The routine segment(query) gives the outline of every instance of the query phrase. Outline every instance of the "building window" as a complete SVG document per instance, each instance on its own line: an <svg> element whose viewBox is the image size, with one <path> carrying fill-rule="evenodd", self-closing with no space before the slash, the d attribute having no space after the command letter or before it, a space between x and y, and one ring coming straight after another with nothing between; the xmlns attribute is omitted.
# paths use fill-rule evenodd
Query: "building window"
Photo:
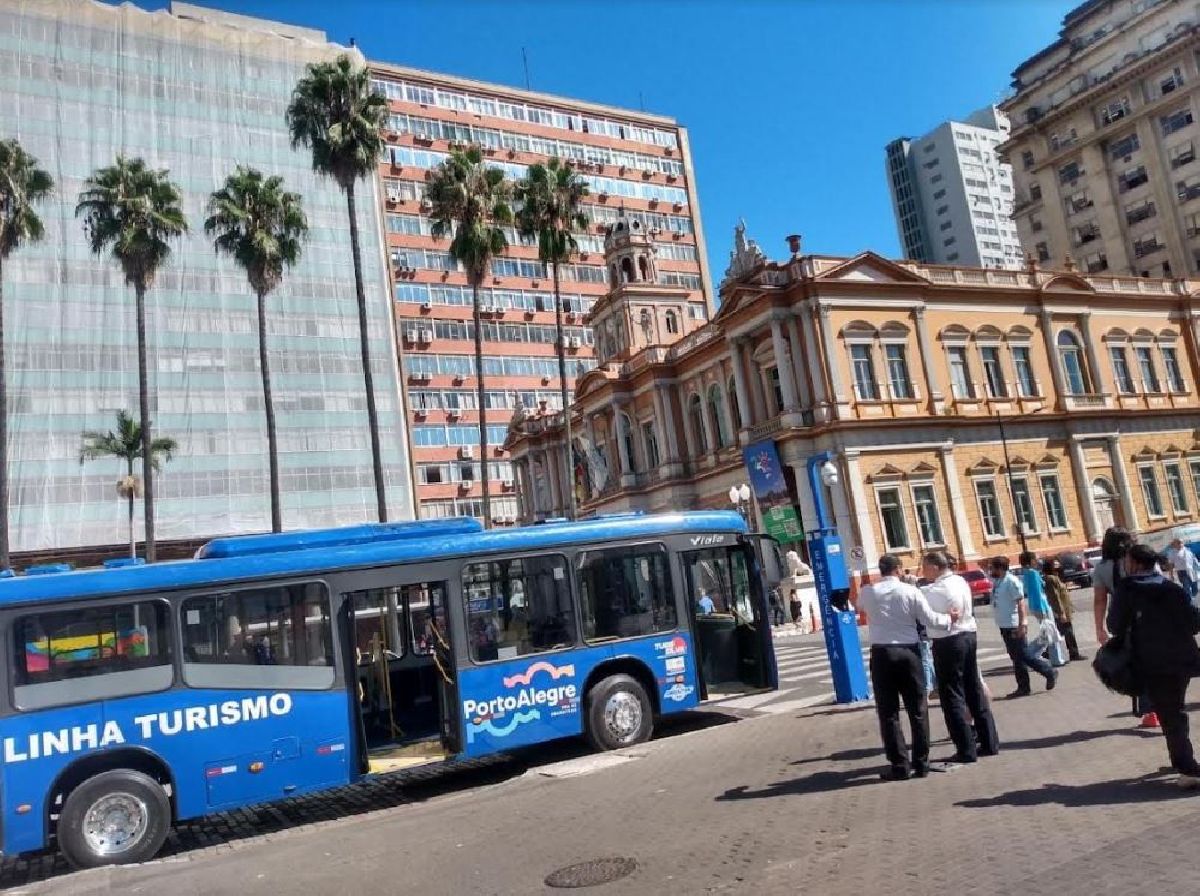
<svg viewBox="0 0 1200 896"><path fill-rule="evenodd" d="M945 543L943 537L933 484L913 486L912 491L915 512L920 532L922 547L939 546Z"/></svg>
<svg viewBox="0 0 1200 896"><path fill-rule="evenodd" d="M886 546L889 550L906 549L910 547L906 526L905 517L900 495L900 490L896 488L886 488L877 490L877 503Z"/></svg>
<svg viewBox="0 0 1200 896"><path fill-rule="evenodd" d="M879 400L879 391L873 361L871 346L867 344L857 344L851 346L851 355L857 396L858 400Z"/></svg>
<svg viewBox="0 0 1200 896"><path fill-rule="evenodd" d="M1148 181L1148 176L1144 166L1139 165L1122 173L1118 178L1119 193L1123 193L1129 191L1147 183Z"/></svg>
<svg viewBox="0 0 1200 896"><path fill-rule="evenodd" d="M632 423L628 415L623 413L619 415L620 435L624 443L626 460L628 464L628 468L625 472L637 472L636 456L634 445L634 433Z"/></svg>
<svg viewBox="0 0 1200 896"><path fill-rule="evenodd" d="M952 236L943 241L943 246L948 247L952 245L956 242L956 238Z"/></svg>
<svg viewBox="0 0 1200 896"><path fill-rule="evenodd" d="M970 377L966 346L952 346L947 349L949 363L952 394L955 398L974 398L974 389Z"/></svg>
<svg viewBox="0 0 1200 896"><path fill-rule="evenodd" d="M1162 134L1164 137L1176 132L1190 125L1194 121L1190 107L1186 106L1183 108L1175 111L1169 114L1160 117L1160 125Z"/></svg>
<svg viewBox="0 0 1200 896"><path fill-rule="evenodd" d="M910 399L914 397L914 393L907 362L905 345L897 343L892 343L885 346L885 352L890 388L892 397L898 399Z"/></svg>
<svg viewBox="0 0 1200 896"><path fill-rule="evenodd" d="M742 412L738 400L736 386L736 382L734 378L730 378L727 384L727 393L729 396L732 420L735 431L741 429L744 424L742 417Z"/></svg>
<svg viewBox="0 0 1200 896"><path fill-rule="evenodd" d="M944 198L946 194L946 189L940 189L934 193L932 197L934 201L938 201ZM940 210L938 213L942 213Z"/></svg>
<svg viewBox="0 0 1200 896"><path fill-rule="evenodd" d="M1036 517L1030 492L1028 480L1024 478L1013 478L1011 482L1012 494L1018 524L1026 534L1036 533L1038 529Z"/></svg>
<svg viewBox="0 0 1200 896"><path fill-rule="evenodd" d="M1136 346L1135 351L1144 392L1157 393L1161 391L1158 376L1153 362L1152 349L1148 346Z"/></svg>
<svg viewBox="0 0 1200 896"><path fill-rule="evenodd" d="M1139 223L1156 215L1156 207L1154 202L1149 200L1145 200L1125 206L1125 213L1127 224L1132 225Z"/></svg>
<svg viewBox="0 0 1200 896"><path fill-rule="evenodd" d="M1038 395L1038 389L1032 366L1029 346L1013 346L1011 350L1016 375L1019 394L1023 397L1032 397Z"/></svg>
<svg viewBox="0 0 1200 896"><path fill-rule="evenodd" d="M975 480L975 487L977 502L983 530L986 537L991 538L1001 538L1005 535L1003 520L994 480Z"/></svg>
<svg viewBox="0 0 1200 896"><path fill-rule="evenodd" d="M1069 331L1061 331L1057 338L1058 349L1061 363L1065 378L1065 384L1068 395L1082 395L1087 393L1087 382L1082 350L1076 335Z"/></svg>
<svg viewBox="0 0 1200 896"><path fill-rule="evenodd" d="M667 334L678 334L679 330L679 323L677 314L673 310L668 310L665 314L665 323Z"/></svg>
<svg viewBox="0 0 1200 896"><path fill-rule="evenodd" d="M1138 468L1140 480L1147 510L1149 516L1161 518L1165 516L1153 466L1149 465L1143 465Z"/></svg>
<svg viewBox="0 0 1200 896"><path fill-rule="evenodd" d="M1102 252L1084 256L1083 260L1084 264L1084 269L1089 273L1097 273L1108 270L1109 267L1106 254Z"/></svg>
<svg viewBox="0 0 1200 896"><path fill-rule="evenodd" d="M709 409L713 419L716 432L718 447L723 447L730 444L729 430L724 413L724 404L719 385L713 384L708 391L708 399Z"/></svg>
<svg viewBox="0 0 1200 896"><path fill-rule="evenodd" d="M1177 349L1172 346L1163 346L1161 350L1168 386L1171 392L1180 393L1185 392L1186 388L1178 358Z"/></svg>
<svg viewBox="0 0 1200 896"><path fill-rule="evenodd" d="M1159 80L1159 95L1164 96L1174 91L1184 83L1182 73L1180 67L1175 67L1170 75Z"/></svg>
<svg viewBox="0 0 1200 896"><path fill-rule="evenodd" d="M995 346L985 346L980 349L988 398L1007 398L1007 388L1004 378L999 347Z"/></svg>
<svg viewBox="0 0 1200 896"><path fill-rule="evenodd" d="M1047 473L1039 476L1044 506L1048 523L1048 527L1052 530L1064 530L1068 528L1064 505L1062 498L1058 475L1053 473Z"/></svg>
<svg viewBox="0 0 1200 896"><path fill-rule="evenodd" d="M1038 242L1035 247L1037 256L1039 263L1044 263L1050 261L1050 254L1047 242Z"/></svg>
<svg viewBox="0 0 1200 896"><path fill-rule="evenodd" d="M702 402L699 395L693 394L689 401L689 414L691 427L693 431L696 446L701 454L707 453L708 449L703 419Z"/></svg>
<svg viewBox="0 0 1200 896"><path fill-rule="evenodd" d="M1164 465L1164 472L1174 514L1179 515L1187 514L1189 510L1188 502L1183 480L1180 463L1172 462Z"/></svg>
<svg viewBox="0 0 1200 896"><path fill-rule="evenodd" d="M1029 196L1030 202L1038 202L1042 200L1042 190L1039 183L1035 181L1030 183L1029 188Z"/></svg>
<svg viewBox="0 0 1200 896"><path fill-rule="evenodd" d="M781 413L784 408L783 398L779 367L776 365L767 369L767 375L769 383L771 387L771 394L774 400L774 405L776 413Z"/></svg>
<svg viewBox="0 0 1200 896"><path fill-rule="evenodd" d="M1078 161L1072 161L1060 167L1058 171L1058 177L1061 184L1073 184L1082 174Z"/></svg>
<svg viewBox="0 0 1200 896"><path fill-rule="evenodd" d="M1035 163L1034 153L1030 150L1022 151L1021 157L1023 170L1029 170L1033 168Z"/></svg>
<svg viewBox="0 0 1200 896"><path fill-rule="evenodd" d="M605 640L633 637L676 629L675 592L672 587L667 553L660 547L652 544L632 547L617 547L584 553L579 560L580 599L585 638L589 640Z"/></svg>
<svg viewBox="0 0 1200 896"><path fill-rule="evenodd" d="M1123 98L1109 103L1100 109L1100 117L1103 125L1108 125L1125 117L1130 113L1130 106L1128 98Z"/></svg>
<svg viewBox="0 0 1200 896"><path fill-rule="evenodd" d="M1110 353L1115 381L1118 392L1124 394L1134 394L1136 390L1128 363L1126 348L1122 346L1111 346Z"/></svg>
<svg viewBox="0 0 1200 896"><path fill-rule="evenodd" d="M1136 132L1128 134L1124 137L1114 141L1110 145L1109 149L1110 157L1115 160L1125 157L1127 162L1129 156L1140 148L1140 143Z"/></svg>
<svg viewBox="0 0 1200 896"><path fill-rule="evenodd" d="M1195 152L1193 143L1190 140L1167 149L1172 170L1185 166L1195 160Z"/></svg>
<svg viewBox="0 0 1200 896"><path fill-rule="evenodd" d="M648 470L656 470L661 462L659 449L653 421L648 421L642 424L643 439L647 461Z"/></svg>
<svg viewBox="0 0 1200 896"><path fill-rule="evenodd" d="M1192 481L1193 489L1199 501L1200 499L1200 460L1192 460L1189 465Z"/></svg>
<svg viewBox="0 0 1200 896"><path fill-rule="evenodd" d="M1186 179L1176 182L1177 195L1180 201L1185 202L1200 196L1200 174Z"/></svg>

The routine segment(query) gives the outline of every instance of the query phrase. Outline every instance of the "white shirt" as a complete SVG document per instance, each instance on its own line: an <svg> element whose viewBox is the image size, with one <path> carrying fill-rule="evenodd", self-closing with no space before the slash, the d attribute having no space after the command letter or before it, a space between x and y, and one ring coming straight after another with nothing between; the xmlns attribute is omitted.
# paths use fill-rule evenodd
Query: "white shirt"
<svg viewBox="0 0 1200 896"><path fill-rule="evenodd" d="M973 612L973 600L970 586L963 577L951 571L946 571L933 582L922 589L931 609L938 613L948 613L953 606L961 615L957 622L953 623L948 630L930 629L929 634L931 639L938 639L964 632L977 632L977 625Z"/></svg>
<svg viewBox="0 0 1200 896"><path fill-rule="evenodd" d="M1171 559L1174 570L1178 572L1181 571L1187 574L1191 578L1195 579L1199 571L1200 563L1193 552L1186 545L1177 551L1173 551Z"/></svg>
<svg viewBox="0 0 1200 896"><path fill-rule="evenodd" d="M858 605L869 617L869 641L872 646L901 645L918 645L917 622L921 623L929 630L939 629L946 630L952 625L950 616L933 612L925 598L917 587L903 583L896 576L886 576L877 583L866 586L860 594Z"/></svg>

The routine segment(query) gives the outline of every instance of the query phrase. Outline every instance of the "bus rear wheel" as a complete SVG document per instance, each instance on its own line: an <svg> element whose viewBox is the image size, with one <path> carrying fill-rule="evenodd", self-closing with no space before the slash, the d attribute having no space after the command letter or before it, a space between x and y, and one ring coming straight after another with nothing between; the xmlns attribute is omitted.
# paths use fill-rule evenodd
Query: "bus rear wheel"
<svg viewBox="0 0 1200 896"><path fill-rule="evenodd" d="M634 678L626 674L617 674L602 679L589 690L586 703L586 732L589 740L596 749L606 751L641 743L649 739L653 729L653 712L651 703L642 685Z"/></svg>
<svg viewBox="0 0 1200 896"><path fill-rule="evenodd" d="M57 836L60 849L69 862L77 868L145 862L154 857L166 839L171 823L170 802L162 786L149 776L135 770L117 769L98 774L86 780L69 794L58 821Z"/></svg>

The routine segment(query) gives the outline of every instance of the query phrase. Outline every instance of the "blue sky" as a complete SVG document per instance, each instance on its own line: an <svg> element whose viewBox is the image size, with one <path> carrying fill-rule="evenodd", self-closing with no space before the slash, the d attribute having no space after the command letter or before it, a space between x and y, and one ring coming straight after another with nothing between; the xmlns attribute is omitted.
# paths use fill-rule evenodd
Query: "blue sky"
<svg viewBox="0 0 1200 896"><path fill-rule="evenodd" d="M197 0L204 5L324 29L332 40L346 44L352 36L369 58L523 87L522 46L527 50L533 89L669 115L689 128L714 282L725 269L734 226L740 215L770 258L786 255L785 235L801 232L806 252L850 254L869 248L891 257L900 254L883 168L883 145L898 135L920 135L948 117L960 117L1001 97L1016 65L1056 38L1062 17L1079 0L740 0L549 2L526 0L334 0ZM137 0L143 8L160 8L166 0Z"/></svg>

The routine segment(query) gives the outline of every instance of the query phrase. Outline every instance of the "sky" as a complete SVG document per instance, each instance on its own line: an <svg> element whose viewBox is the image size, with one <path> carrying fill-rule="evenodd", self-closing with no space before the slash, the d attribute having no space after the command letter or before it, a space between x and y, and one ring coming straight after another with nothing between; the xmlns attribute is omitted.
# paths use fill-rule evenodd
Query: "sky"
<svg viewBox="0 0 1200 896"><path fill-rule="evenodd" d="M372 59L520 87L526 85L521 48L527 54L530 86L535 90L671 116L688 128L714 285L727 267L733 229L740 217L769 258L786 258L786 235L801 233L805 252L850 255L869 249L894 258L901 253L884 172L884 146L898 136L919 136L948 118L959 118L1004 96L1014 67L1056 39L1063 15L1080 0L654 0L545 0L195 0L202 5L322 29L338 44L352 39ZM167 0L136 0L145 9L163 8Z"/></svg>

